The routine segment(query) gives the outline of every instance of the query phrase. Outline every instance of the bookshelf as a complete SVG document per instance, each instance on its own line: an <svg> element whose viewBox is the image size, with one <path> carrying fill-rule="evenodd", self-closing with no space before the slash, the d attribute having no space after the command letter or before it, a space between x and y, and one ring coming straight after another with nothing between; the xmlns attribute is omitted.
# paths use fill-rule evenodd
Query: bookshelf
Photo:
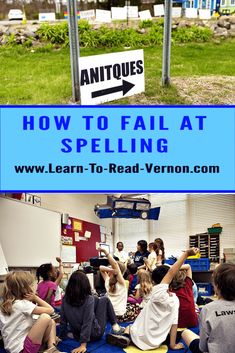
<svg viewBox="0 0 235 353"><path fill-rule="evenodd" d="M211 234L207 233L199 233L201 234L191 235L189 237L189 246L192 247L196 247L200 248L201 258L208 258L213 262L219 262L220 258L220 233Z"/></svg>

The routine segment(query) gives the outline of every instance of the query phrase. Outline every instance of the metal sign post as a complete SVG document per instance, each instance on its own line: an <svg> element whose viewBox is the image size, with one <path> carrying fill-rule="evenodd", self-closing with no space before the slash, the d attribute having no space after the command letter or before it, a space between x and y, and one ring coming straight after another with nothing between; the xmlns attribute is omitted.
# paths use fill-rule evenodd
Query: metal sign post
<svg viewBox="0 0 235 353"><path fill-rule="evenodd" d="M165 86L170 85L170 61L171 41L171 31L172 11L172 0L165 0L165 8L164 25L164 29L163 50L162 71L162 85Z"/></svg>
<svg viewBox="0 0 235 353"><path fill-rule="evenodd" d="M127 9L127 28L129 25L129 14L130 0L126 0L125 3L125 5Z"/></svg>
<svg viewBox="0 0 235 353"><path fill-rule="evenodd" d="M72 98L74 102L78 102L80 99L79 75L79 59L80 53L79 46L79 42L77 12L77 7L76 0L68 0L68 18L69 30L70 52L71 75L72 81Z"/></svg>

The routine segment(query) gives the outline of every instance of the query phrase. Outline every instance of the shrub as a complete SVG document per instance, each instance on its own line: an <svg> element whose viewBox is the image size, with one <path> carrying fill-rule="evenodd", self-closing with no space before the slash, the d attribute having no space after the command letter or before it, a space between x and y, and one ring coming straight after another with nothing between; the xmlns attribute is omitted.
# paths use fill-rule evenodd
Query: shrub
<svg viewBox="0 0 235 353"><path fill-rule="evenodd" d="M162 19L156 21L149 20L140 22L141 28L146 28L144 33L139 33L135 28L110 28L106 26L102 26L98 29L93 29L91 25L85 20L81 20L78 22L80 46L90 48L95 47L99 48L106 47L143 47L153 45L161 45L163 42L163 34L164 20ZM178 27L172 31L172 42L175 43L200 42L205 42L210 40L212 36L212 32L209 28L194 26L190 27ZM44 41L65 46L69 45L68 26L67 22L63 22L63 23L51 25L47 24L42 24L38 31L40 38Z"/></svg>
<svg viewBox="0 0 235 353"><path fill-rule="evenodd" d="M6 45L9 46L15 46L16 44L16 39L15 34L11 33L7 38L7 42Z"/></svg>
<svg viewBox="0 0 235 353"><path fill-rule="evenodd" d="M33 40L32 38L27 38L25 42L24 41L22 45L27 48L30 48L32 46Z"/></svg>
<svg viewBox="0 0 235 353"><path fill-rule="evenodd" d="M68 42L68 26L67 22L62 22L64 23L56 24L52 25L45 23L41 25L37 32L40 38L45 41L49 41L54 44L63 44L67 42Z"/></svg>
<svg viewBox="0 0 235 353"><path fill-rule="evenodd" d="M149 19L150 20L144 20L139 23L139 27L142 28L148 28L153 26L153 21Z"/></svg>
<svg viewBox="0 0 235 353"><path fill-rule="evenodd" d="M191 27L179 27L175 30L172 32L172 36L173 42L179 43L196 42L204 42L209 41L212 37L212 33L211 29L204 27L193 26Z"/></svg>

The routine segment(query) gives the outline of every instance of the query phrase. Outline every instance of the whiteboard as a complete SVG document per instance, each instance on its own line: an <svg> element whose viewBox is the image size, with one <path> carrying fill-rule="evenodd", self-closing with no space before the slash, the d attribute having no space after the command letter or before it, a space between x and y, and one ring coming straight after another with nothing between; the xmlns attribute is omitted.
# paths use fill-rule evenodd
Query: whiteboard
<svg viewBox="0 0 235 353"><path fill-rule="evenodd" d="M46 262L55 262L56 256L60 256L61 217L60 213L49 210L19 201L0 197L0 241L7 264L10 267L37 267Z"/></svg>
<svg viewBox="0 0 235 353"><path fill-rule="evenodd" d="M4 275L7 274L8 270L8 268L7 263L2 249L1 242L0 245L0 275Z"/></svg>

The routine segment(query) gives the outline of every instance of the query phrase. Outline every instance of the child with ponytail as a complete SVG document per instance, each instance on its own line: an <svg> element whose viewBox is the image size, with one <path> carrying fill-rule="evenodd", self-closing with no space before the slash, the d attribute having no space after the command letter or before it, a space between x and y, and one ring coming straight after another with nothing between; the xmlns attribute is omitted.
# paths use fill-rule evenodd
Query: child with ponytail
<svg viewBox="0 0 235 353"><path fill-rule="evenodd" d="M111 254L106 251L106 249L99 248L98 251L103 252L107 258L111 266L112 267L101 266L99 268L102 276L105 282L105 286L107 294L113 306L115 314L118 316L124 315L126 311L127 299L127 293L128 291L126 283L123 277L124 271L125 273L126 268L124 264L115 260L114 259Z"/></svg>
<svg viewBox="0 0 235 353"><path fill-rule="evenodd" d="M40 298L41 298L54 307L55 307L55 295L57 288L59 285L63 277L64 272L63 271L63 265L61 260L58 256L56 259L59 264L59 272L57 275L57 269L50 263L46 263L41 265L37 270L36 274L38 281L37 292ZM40 278L42 278L42 280L40 283Z"/></svg>
<svg viewBox="0 0 235 353"><path fill-rule="evenodd" d="M136 289L136 293L127 299L131 303L140 303L140 307L142 310L146 304L149 300L151 296L153 285L151 277L150 272L143 269L140 269L137 274L138 278L138 283L135 288Z"/></svg>
<svg viewBox="0 0 235 353"><path fill-rule="evenodd" d="M156 238L154 241L155 245L156 243L157 249L156 248L155 252L156 250L157 260L156 266L160 266L164 264L165 260L165 249L163 240L160 238Z"/></svg>
<svg viewBox="0 0 235 353"><path fill-rule="evenodd" d="M100 266L100 271L102 275L105 282L105 286L108 298L109 298L113 306L116 315L119 322L133 321L138 315L140 311L138 304L127 303L128 289L128 281L124 281L123 275L126 269L125 264L115 261L111 254L110 254L104 249L101 248L97 251L103 252L106 256L111 266L112 267Z"/></svg>

